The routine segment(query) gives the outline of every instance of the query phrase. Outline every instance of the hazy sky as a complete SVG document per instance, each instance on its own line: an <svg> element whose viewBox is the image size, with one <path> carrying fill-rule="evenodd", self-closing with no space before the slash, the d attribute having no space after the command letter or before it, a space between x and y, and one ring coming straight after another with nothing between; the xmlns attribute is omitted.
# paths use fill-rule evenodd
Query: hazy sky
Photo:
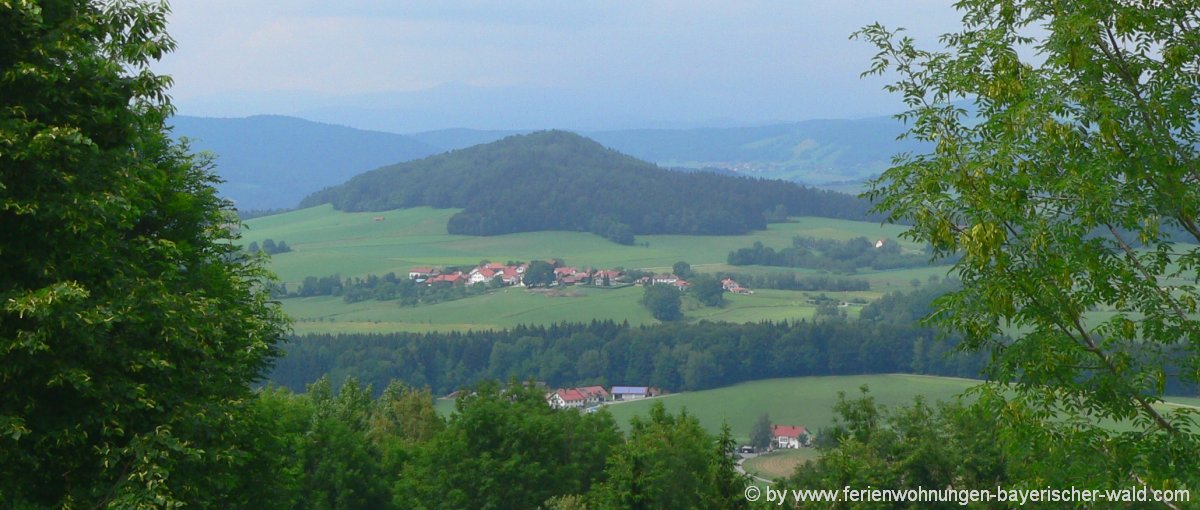
<svg viewBox="0 0 1200 510"><path fill-rule="evenodd" d="M472 127L635 127L645 125L749 124L817 118L851 118L899 111L899 99L882 92L883 79L858 77L874 51L866 42L847 40L851 31L875 21L908 28L912 35L932 46L939 34L957 29L959 17L948 0L622 1L498 1L236 0L175 0L169 29L180 48L156 67L176 79L172 94L182 114L225 116L276 113L320 117L340 108L364 110L393 108L414 113L413 129L475 123ZM545 111L533 116L526 111L537 98L544 98ZM454 110L460 105L473 105L476 115ZM529 126L543 121L567 126ZM499 102L521 103L506 110ZM348 113L342 123L357 123Z"/></svg>

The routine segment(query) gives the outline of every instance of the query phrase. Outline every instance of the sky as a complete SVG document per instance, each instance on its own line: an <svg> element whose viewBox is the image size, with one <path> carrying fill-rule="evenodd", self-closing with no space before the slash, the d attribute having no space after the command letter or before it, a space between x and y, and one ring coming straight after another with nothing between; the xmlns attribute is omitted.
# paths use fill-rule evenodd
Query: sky
<svg viewBox="0 0 1200 510"><path fill-rule="evenodd" d="M487 129L684 127L764 124L820 118L857 118L895 113L901 109L900 99L883 91L884 78L859 78L875 51L867 42L848 39L854 30L876 21L890 27L904 27L919 41L932 48L938 35L958 29L960 17L949 0L617 1L481 1L459 0L390 2L381 0L175 0L168 28L179 48L154 67L175 79L171 94L180 114L231 117L259 114L284 114L364 128L403 132L459 127Z"/></svg>

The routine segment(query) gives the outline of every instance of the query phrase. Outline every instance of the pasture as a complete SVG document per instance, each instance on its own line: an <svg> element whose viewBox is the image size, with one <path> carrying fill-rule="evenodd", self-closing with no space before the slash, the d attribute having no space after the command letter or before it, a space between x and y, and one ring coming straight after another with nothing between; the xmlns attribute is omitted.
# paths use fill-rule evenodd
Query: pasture
<svg viewBox="0 0 1200 510"><path fill-rule="evenodd" d="M749 473L767 479L774 480L791 476L799 465L811 460L817 460L821 455L815 448L801 448L799 449L783 449L750 458L743 463L743 468Z"/></svg>
<svg viewBox="0 0 1200 510"><path fill-rule="evenodd" d="M434 209L426 207L380 212L345 213L323 205L247 221L241 242L245 244L266 239L285 240L294 251L274 256L270 266L284 282L298 282L306 276L324 276L337 273L344 277L393 272L400 274L415 266L475 265L482 260L500 261L559 258L576 267L609 268L613 267L669 269L676 261L684 260L704 271L723 269L729 252L761 241L764 245L779 248L789 246L793 237L799 235L835 239L859 237L895 239L905 230L902 226L821 218L794 218L791 222L771 224L767 230L732 236L637 235L638 244L631 246L618 245L590 233L558 231L520 233L486 237L451 235L446 232L445 223L458 209ZM918 250L917 246L901 241L908 250ZM769 268L780 272L788 268ZM901 280L911 279L911 275L904 275Z"/></svg>
<svg viewBox="0 0 1200 510"><path fill-rule="evenodd" d="M647 416L653 403L660 402L673 413L686 408L710 432L717 433L724 422L728 424L736 441L743 443L749 441L749 431L755 420L763 413L768 413L773 423L804 426L812 432L833 424L834 409L840 391L850 398L857 398L861 386L866 385L877 402L887 405L904 405L912 402L914 397L921 396L930 402L951 399L980 382L967 379L903 374L806 377L760 380L708 390L676 394L652 399L614 404L607 407L619 424L626 428L632 416Z"/></svg>
<svg viewBox="0 0 1200 510"><path fill-rule="evenodd" d="M683 259L700 272L722 271L755 274L786 272L816 276L830 273L805 269L753 266L732 267L724 263L728 252L760 242L775 247L789 246L794 235L839 239L858 237L897 239L904 227L822 218L794 218L791 222L771 224L767 230L736 236L638 236L638 245L622 246L584 232L537 232L485 237L447 235L445 221L458 210L419 208L372 213L344 213L326 205L248 220L240 242L286 241L294 251L273 256L269 267L293 290L304 277L338 274L343 277L407 273L414 266L476 265L483 260L501 261L561 258L571 266L604 268L623 267L669 272L672 264ZM284 310L294 319L295 333L452 331L497 329L526 324L608 319L646 325L655 321L639 303L641 288L605 289L572 288L560 293L539 293L510 287L467 299L413 307L401 307L396 301L345 303L336 295L283 299ZM792 320L811 317L814 309L808 300L820 293L756 289L754 295L727 295L727 306L712 309L685 300L686 320L753 322L765 320ZM928 282L931 275L945 275L945 267L857 273L851 277L869 280L873 290L866 292L824 293L839 300L873 300L888 291L911 289L914 281ZM855 317L860 307L850 306L846 314ZM905 244L907 250L916 250L917 246Z"/></svg>

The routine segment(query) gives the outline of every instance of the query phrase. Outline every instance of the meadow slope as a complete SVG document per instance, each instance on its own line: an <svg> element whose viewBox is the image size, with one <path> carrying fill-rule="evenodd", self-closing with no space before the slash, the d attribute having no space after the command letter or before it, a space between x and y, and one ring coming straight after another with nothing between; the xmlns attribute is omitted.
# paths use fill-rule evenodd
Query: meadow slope
<svg viewBox="0 0 1200 510"><path fill-rule="evenodd" d="M860 236L897 240L904 227L833 219L801 217L747 235L727 236L638 236L638 245L623 246L589 233L554 231L479 237L447 234L445 223L458 209L415 208L375 213L345 213L326 205L248 220L241 243L285 240L294 251L272 256L270 267L293 290L304 277L337 274L344 278L392 272L402 276L413 266L475 265L483 260L500 261L561 258L574 267L623 267L668 272L672 264L683 259L700 272L730 271L742 273L794 272L800 275L828 275L815 270L752 266L731 267L725 263L728 252L760 242L767 246L784 247L797 235L842 240ZM337 332L441 331L506 328L517 324L610 319L640 324L655 322L639 303L641 288L609 289L574 288L564 293L542 293L513 288L456 301L407 308L392 301L347 303L334 296L284 299L285 311L295 319L296 333ZM729 296L724 308L689 307L685 312L690 320L704 319L743 322L808 318L815 310L808 300L821 293L757 289L754 295ZM890 290L910 289L912 280L925 281L932 275L945 275L945 267L860 272L852 277L869 280L872 288L869 292L827 293L839 299L872 300ZM916 251L919 247L901 240L906 251ZM855 306L846 310L851 317L858 312Z"/></svg>

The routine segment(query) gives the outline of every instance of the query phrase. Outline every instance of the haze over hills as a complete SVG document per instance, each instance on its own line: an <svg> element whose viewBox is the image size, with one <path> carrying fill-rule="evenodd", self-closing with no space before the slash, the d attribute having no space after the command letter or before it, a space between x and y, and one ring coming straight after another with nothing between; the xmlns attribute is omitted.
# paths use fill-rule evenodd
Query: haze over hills
<svg viewBox="0 0 1200 510"><path fill-rule="evenodd" d="M177 116L171 119L175 136L190 138L193 150L211 151L216 154L217 173L225 182L218 185L218 190L243 210L294 207L304 196L323 187L340 183L359 173L385 165L427 156L441 151L441 149L404 135L362 130L282 116L256 116L244 118L211 118Z"/></svg>
<svg viewBox="0 0 1200 510"><path fill-rule="evenodd" d="M176 135L193 138L193 148L217 153L217 172L226 182L218 188L244 210L293 207L307 194L344 181L361 172L442 152L490 142L530 131L512 130L445 129L404 135L358 129L280 116L256 116L244 118L212 118L178 116L173 119ZM897 152L924 150L921 144L896 139L903 127L889 116L855 120L816 120L756 127L677 129L647 129L585 132L581 133L617 151L670 168L708 168L757 177L790 180L816 186L864 180L881 172Z"/></svg>
<svg viewBox="0 0 1200 510"><path fill-rule="evenodd" d="M887 167L892 156L902 152L926 150L928 146L914 141L897 139L904 127L892 117L873 117L864 119L822 119L762 126L679 129L642 129L599 131L584 131L580 133L620 152L667 167L716 168L736 171L743 175L789 180L815 185L833 182L864 180L878 174ZM529 131L499 130L452 129L410 134L413 138L448 149L463 148Z"/></svg>
<svg viewBox="0 0 1200 510"><path fill-rule="evenodd" d="M451 234L487 235L546 230L589 231L625 245L633 242L633 234L679 234L702 235L738 234L765 228L768 216L781 219L788 215L806 215L858 220L867 218L865 201L843 194L807 188L788 182L725 176L707 172L687 173L671 171L623 154L577 134L561 131L544 131L506 139L366 172L341 185L313 194L300 203L303 208L328 203L342 211L376 211L423 206L464 208L450 219L447 228Z"/></svg>

